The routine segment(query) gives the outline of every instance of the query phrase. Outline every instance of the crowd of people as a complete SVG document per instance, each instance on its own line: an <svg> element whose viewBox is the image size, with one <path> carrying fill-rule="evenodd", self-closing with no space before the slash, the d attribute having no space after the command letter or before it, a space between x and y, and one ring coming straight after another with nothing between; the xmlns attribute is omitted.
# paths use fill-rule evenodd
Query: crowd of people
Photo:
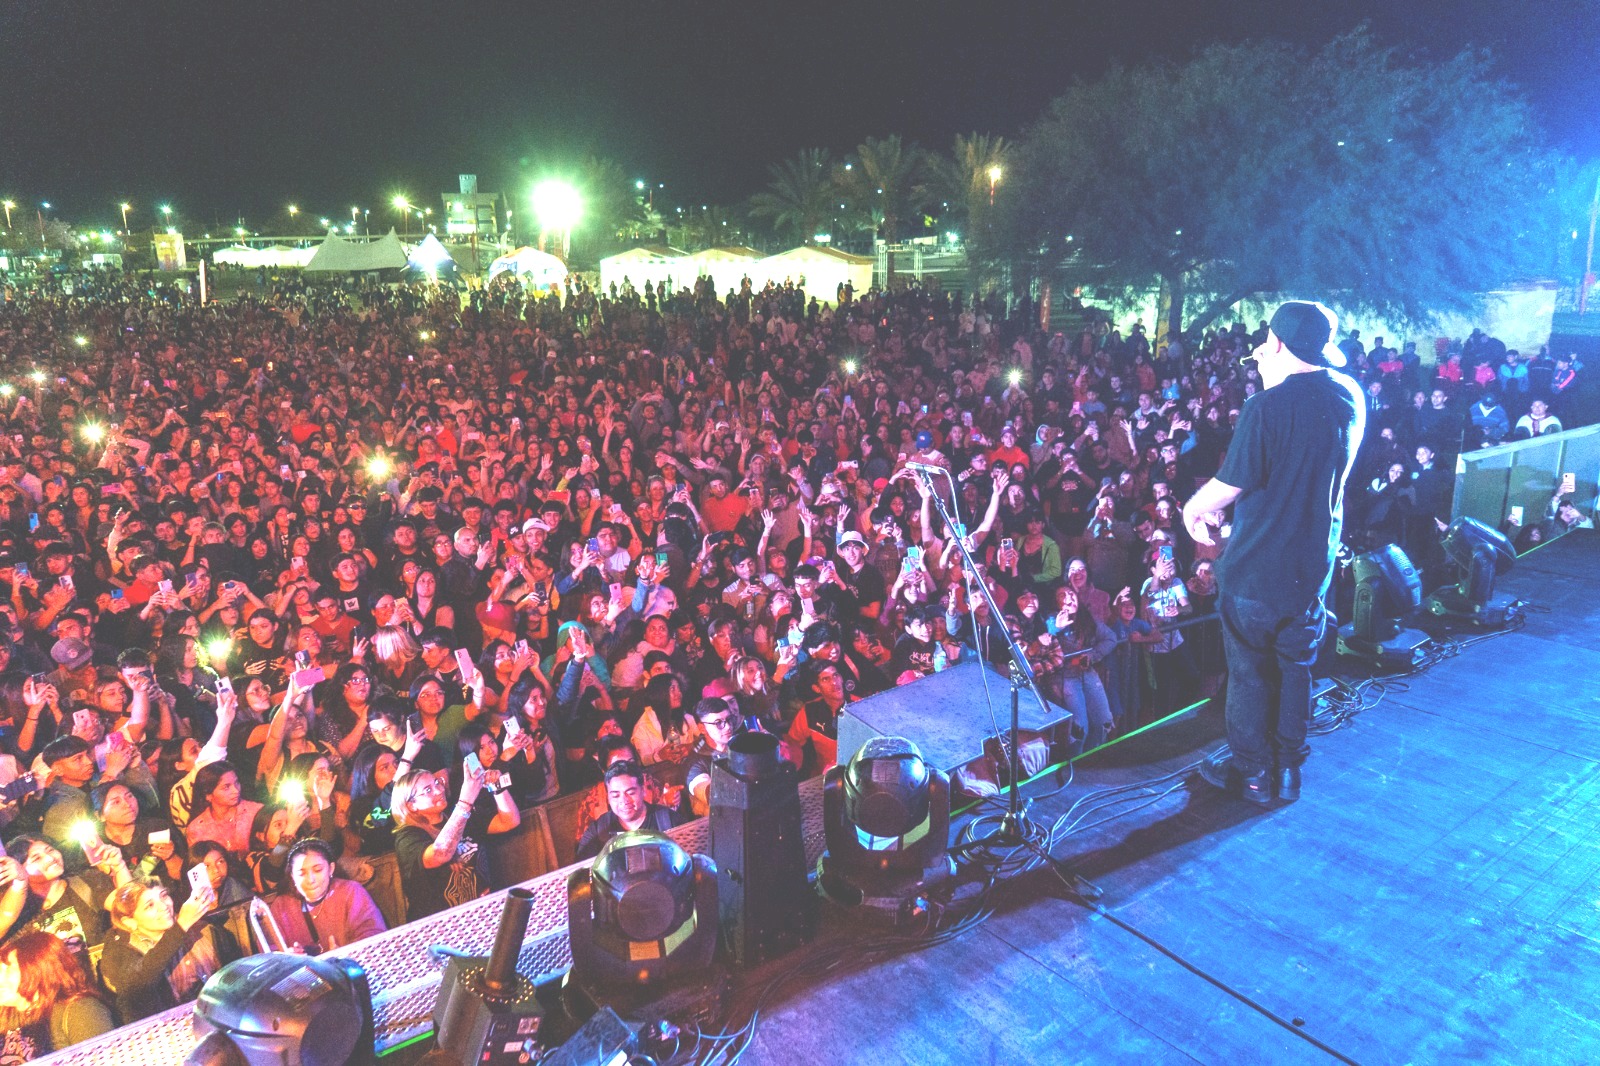
<svg viewBox="0 0 1600 1066"><path fill-rule="evenodd" d="M1527 357L1479 329L1460 342L1439 341L1432 366L1423 364L1412 342L1397 351L1378 336L1369 352L1355 330L1340 346L1361 367L1378 440L1366 449L1358 493L1353 482L1350 493L1357 540L1366 544L1400 543L1415 559L1429 559L1438 530L1451 519L1457 457L1462 452L1558 432L1599 421L1594 385L1577 353L1542 349ZM1568 529L1593 526L1557 479L1542 513L1529 514L1519 506L1504 516L1500 527L1521 551Z"/></svg>
<svg viewBox="0 0 1600 1066"><path fill-rule="evenodd" d="M264 900L273 945L316 954L387 927L370 886L374 859L395 856L408 921L474 898L496 882L497 841L514 841L527 810L560 797L582 797L575 853L590 856L618 831L668 828L707 810L712 760L747 729L775 733L785 757L812 775L836 760L836 719L848 704L978 656L1004 660L997 624L1018 636L1083 745L1097 744L1216 683L1215 637L1181 623L1209 612L1228 526L1210 546L1185 535L1180 504L1220 465L1244 400L1261 386L1245 356L1266 332L1239 325L1154 348L1141 326L1124 335L1090 312L1068 331L1042 332L1031 303L965 302L932 288L830 294L828 306L796 285L741 292L570 289L562 294L375 284L320 289L281 279L259 294L198 306L188 292L138 279L100 278L7 291L0 312L0 763L7 858L0 859L0 1055L20 1062L192 998L216 969L257 945L228 917ZM1468 405L1506 409L1469 423L1487 436L1546 431L1584 370L1560 358L1547 382L1476 334L1429 369L1411 351L1346 341L1374 409L1352 528L1371 531L1394 519L1398 481L1416 512L1435 516L1439 458L1464 445ZM939 522L935 493L959 512L960 531ZM991 618L976 583L990 588L1004 617ZM910 464L944 466L949 478L923 478Z"/></svg>

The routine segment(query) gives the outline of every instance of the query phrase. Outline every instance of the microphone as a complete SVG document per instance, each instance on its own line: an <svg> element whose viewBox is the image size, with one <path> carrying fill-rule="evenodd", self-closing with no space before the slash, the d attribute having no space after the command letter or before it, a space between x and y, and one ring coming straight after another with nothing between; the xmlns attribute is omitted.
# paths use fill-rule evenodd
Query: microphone
<svg viewBox="0 0 1600 1066"><path fill-rule="evenodd" d="M908 461L904 464L906 468L928 476L937 475L947 477L951 476L948 468L935 464L913 461Z"/></svg>

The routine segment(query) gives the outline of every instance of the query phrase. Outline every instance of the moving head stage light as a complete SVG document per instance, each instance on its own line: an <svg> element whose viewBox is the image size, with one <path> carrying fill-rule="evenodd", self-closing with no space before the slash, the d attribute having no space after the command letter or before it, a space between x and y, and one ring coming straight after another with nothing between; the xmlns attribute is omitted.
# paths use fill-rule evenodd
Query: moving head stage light
<svg viewBox="0 0 1600 1066"><path fill-rule="evenodd" d="M193 1025L200 1042L185 1060L187 1066L338 1066L374 1063L374 1030L371 994L365 969L345 959L265 952L227 964L207 981L194 1008Z"/></svg>
<svg viewBox="0 0 1600 1066"><path fill-rule="evenodd" d="M1460 576L1457 584L1437 589L1426 601L1427 610L1435 616L1461 620L1480 627L1496 627L1506 625L1516 612L1516 604L1510 597L1493 597L1496 574L1510 570L1516 560L1515 551L1505 536L1471 517L1461 517L1454 521L1445 534L1442 543L1445 554L1455 566Z"/></svg>
<svg viewBox="0 0 1600 1066"><path fill-rule="evenodd" d="M576 1016L587 1016L582 1002L613 1005L623 1017L688 985L716 984L726 976L712 968L718 937L718 888L716 864L703 855L691 855L672 839L654 832L634 831L617 835L604 846L590 868L575 870L568 880L568 919L573 962L565 980L569 1010Z"/></svg>
<svg viewBox="0 0 1600 1066"><path fill-rule="evenodd" d="M1351 622L1338 629L1337 650L1340 655L1364 660L1385 671L1407 671L1422 661L1429 638L1425 633L1404 627L1421 606L1421 579L1414 565L1398 546L1391 544L1355 557L1351 565L1354 593Z"/></svg>
<svg viewBox="0 0 1600 1066"><path fill-rule="evenodd" d="M827 772L824 785L824 817L827 849L819 864L819 882L828 898L847 906L862 907L903 922L924 908L927 889L954 876L954 865L948 853L950 808L949 775L928 766L915 744L905 738L885 736L870 739L846 766L836 766Z"/></svg>

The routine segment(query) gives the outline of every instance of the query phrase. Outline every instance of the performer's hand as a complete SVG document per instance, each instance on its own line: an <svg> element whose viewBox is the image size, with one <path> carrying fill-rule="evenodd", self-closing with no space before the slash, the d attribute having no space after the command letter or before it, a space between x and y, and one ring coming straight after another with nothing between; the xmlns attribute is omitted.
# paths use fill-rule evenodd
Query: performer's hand
<svg viewBox="0 0 1600 1066"><path fill-rule="evenodd" d="M1213 528L1206 520L1208 515L1194 510L1190 507L1185 507L1182 513L1183 521L1186 529L1191 537L1196 543L1212 546L1216 543L1211 532Z"/></svg>

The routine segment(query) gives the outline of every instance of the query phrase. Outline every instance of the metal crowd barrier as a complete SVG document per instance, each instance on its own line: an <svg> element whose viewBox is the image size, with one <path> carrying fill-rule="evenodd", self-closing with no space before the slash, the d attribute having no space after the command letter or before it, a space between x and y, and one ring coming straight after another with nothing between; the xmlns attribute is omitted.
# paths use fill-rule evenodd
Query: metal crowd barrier
<svg viewBox="0 0 1600 1066"><path fill-rule="evenodd" d="M352 959L366 968L373 996L377 1048L380 1054L427 1035L432 1029L432 1013L443 968L428 949L440 943L469 954L489 955L507 892L503 888L480 899L327 953ZM184 1005L121 1027L102 1037L69 1048L38 1061L61 1066L177 1066L196 1043L192 1028L193 1005ZM571 871L588 863L571 863L520 883L534 893L533 911L518 963L519 972L537 981L564 971L572 962L567 931L567 877ZM823 850L822 779L814 778L800 785L808 866L815 865ZM670 835L691 852L710 853L709 826L703 817L670 831ZM537 832L523 837L529 850L541 847ZM569 839L565 846L569 855L574 844Z"/></svg>

